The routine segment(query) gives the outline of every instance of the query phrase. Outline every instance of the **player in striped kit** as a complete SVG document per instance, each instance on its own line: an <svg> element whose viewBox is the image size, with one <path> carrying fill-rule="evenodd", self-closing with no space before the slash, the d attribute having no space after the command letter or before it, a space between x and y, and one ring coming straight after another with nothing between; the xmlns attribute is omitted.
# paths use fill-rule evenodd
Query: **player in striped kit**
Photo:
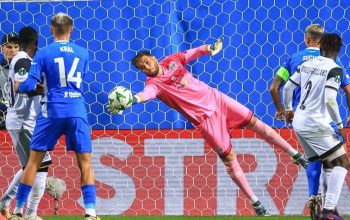
<svg viewBox="0 0 350 220"><path fill-rule="evenodd" d="M167 57L160 62L148 52L140 52L133 58L132 63L139 69L148 76L145 87L143 91L135 95L133 103L138 103L147 101L157 97L168 105L181 113L202 133L203 137L212 148L219 156L225 165L226 170L231 179L236 183L251 202L257 215L264 216L270 215L254 193L249 185L245 176L237 160L231 145L230 132L230 128L241 128L245 127L253 130L270 143L279 147L297 160L305 166L306 164L300 153L291 146L270 127L254 117L252 112L247 108L233 99L213 88L195 78L186 68L186 64L201 56L210 54L214 55L219 52L222 47L222 40L220 39L212 45L205 45L182 52L176 53ZM123 110L113 106L109 106L109 110L112 114Z"/></svg>
<svg viewBox="0 0 350 220"><path fill-rule="evenodd" d="M19 38L20 50L12 60L9 69L7 92L9 99L10 105L7 111L6 122L6 126L16 150L20 163L23 168L16 173L9 187L0 200L0 209L2 214L8 218L10 217L9 208L10 203L15 196L17 191L18 185L24 169L27 165L29 159L30 149L30 143L40 106L41 95L25 96L14 91L14 83L17 81L22 82L28 77L28 73L31 65L32 58L35 54L37 49L38 37L37 32L31 27L24 27L19 32ZM33 219L37 220L42 218L37 216L37 211L38 205L44 193L48 170L48 166L52 163L49 153L46 153L44 158L36 175L35 181L29 197L25 214L25 219ZM22 214L23 209L19 209L14 212Z"/></svg>
<svg viewBox="0 0 350 220"><path fill-rule="evenodd" d="M54 42L49 45L38 52L34 58L27 79L19 85L18 89L19 93L31 93L42 89L39 83L44 76L45 80L45 87L48 89L42 101L42 107L37 119L37 121L30 146L31 148L29 160L21 179L16 197L16 209L22 208L28 197L29 192L32 188L36 171L40 165L39 161L44 157L47 151L52 151L56 143L60 136L65 135L67 150L71 150L75 151L81 173L81 187L85 209L85 220L100 220L96 215L95 205L96 199L96 190L93 171L91 164L92 148L90 132L91 133L90 127L87 121L87 114L84 102L82 81L87 71L89 55L87 50L74 44L69 42L70 37L73 29L73 19L68 15L63 13L59 13L52 17L51 24L51 31L54 37ZM9 219L23 219L16 211Z"/></svg>
<svg viewBox="0 0 350 220"><path fill-rule="evenodd" d="M342 123L336 98L343 73L342 69L335 61L342 44L341 38L336 34L325 34L320 41L320 56L303 63L289 79L283 90L283 94L286 118L287 123L292 123L294 129L298 139L302 146L309 161L321 160L333 166L328 181L328 186L325 196L325 200L320 218L325 220L330 219L342 219L334 210L338 201L343 183L349 168L349 160L346 154L343 144L338 138L334 130L331 126L327 114L327 110L337 127L345 143L347 141L345 132ZM299 86L301 89L300 100L293 119L293 90Z"/></svg>
<svg viewBox="0 0 350 220"><path fill-rule="evenodd" d="M324 33L324 28L318 24L311 24L306 28L305 35L305 43L307 48L294 54L286 60L277 72L273 82L270 88L270 92L277 111L276 112L275 117L279 120L284 120L285 110L280 98L280 89L289 79L300 65L306 61L317 57L320 55L319 42ZM327 187L327 180L330 174L331 170L326 163L321 172L322 162L317 160L308 164L306 171L308 181L309 199L308 205L312 217L318 215L316 205L318 199L319 187L321 185L321 191L324 192ZM344 70L341 82L341 86L346 94L348 106L350 106L350 77ZM293 109L295 109L299 103L300 99L300 88L294 89L293 98ZM340 66L343 67L343 65L338 57L335 62ZM333 128L337 129L334 123L332 123ZM321 193L322 197L324 201L324 193ZM320 174L321 176L321 184L320 183Z"/></svg>

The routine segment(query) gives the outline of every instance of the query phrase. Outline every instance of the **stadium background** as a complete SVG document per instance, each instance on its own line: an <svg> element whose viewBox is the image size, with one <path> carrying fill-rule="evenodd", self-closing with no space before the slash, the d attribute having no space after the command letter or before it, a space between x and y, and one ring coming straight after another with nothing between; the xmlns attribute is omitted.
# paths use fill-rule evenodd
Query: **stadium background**
<svg viewBox="0 0 350 220"><path fill-rule="evenodd" d="M88 49L91 60L85 86L89 121L93 129L94 162L98 191L98 210L101 214L182 215L223 215L227 214L248 215L253 213L248 202L226 176L225 172L215 155L183 117L157 100L133 106L121 116L110 116L106 110L107 94L116 85L123 85L137 93L143 88L145 76L131 66L130 59L140 50L149 50L159 59L177 51L212 43L220 36L224 37L224 50L214 57L205 56L187 66L196 77L243 103L254 112L256 116L275 128L294 146L300 148L291 130L284 128L284 124L273 118L275 111L269 92L269 86L280 64L293 53L304 48L304 30L310 23L319 23L325 27L326 31L340 33L345 44L339 56L347 70L349 66L349 35L350 4L347 0L333 1L321 0L315 1L309 0L299 1L287 0L247 1L243 0L223 1L200 0L182 1L145 0L139 1L114 0L95 1L54 1L0 2L0 28L2 33L17 31L25 25L33 26L40 33L39 48L53 42L49 25L52 15L62 11L73 17L75 28L71 41ZM248 131L234 130L232 142L250 182L261 199L274 214L296 214L307 213L302 202L307 200L306 180L305 173L289 162L288 156L273 148ZM55 165L50 174L63 178L69 187L60 202L60 214L80 214L82 210L76 163L73 159L74 154L64 152L64 143L62 138L53 156ZM2 193L19 166L13 151L7 132L2 132L0 148L1 188ZM348 176L339 205L339 211L350 214L345 201L350 197L349 189L350 181ZM341 114L345 121L348 110L343 92L339 97ZM43 214L52 214L53 202L46 196L49 203L41 204Z"/></svg>

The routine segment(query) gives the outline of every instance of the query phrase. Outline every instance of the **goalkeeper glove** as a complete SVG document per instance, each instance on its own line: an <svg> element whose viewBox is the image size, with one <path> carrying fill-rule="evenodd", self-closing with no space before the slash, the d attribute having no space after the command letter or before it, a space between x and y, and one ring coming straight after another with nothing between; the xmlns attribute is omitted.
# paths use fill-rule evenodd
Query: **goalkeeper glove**
<svg viewBox="0 0 350 220"><path fill-rule="evenodd" d="M217 39L216 42L210 45L208 45L208 49L211 55L215 55L220 52L221 48L222 50L223 42L223 37L221 37Z"/></svg>

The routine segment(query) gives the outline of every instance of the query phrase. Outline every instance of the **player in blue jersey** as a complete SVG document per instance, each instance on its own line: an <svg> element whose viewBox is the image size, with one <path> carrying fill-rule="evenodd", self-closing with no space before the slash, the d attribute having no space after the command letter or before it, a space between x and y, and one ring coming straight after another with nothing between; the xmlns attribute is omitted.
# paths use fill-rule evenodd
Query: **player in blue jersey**
<svg viewBox="0 0 350 220"><path fill-rule="evenodd" d="M318 24L312 24L307 27L305 33L305 43L307 48L294 54L286 60L277 72L270 89L271 96L277 110L275 116L279 120L285 120L285 110L282 104L280 96L280 88L287 82L289 78L303 62L314 58L320 55L319 42L324 33L324 28ZM320 160L309 163L306 170L308 181L309 198L308 206L311 210L312 216L314 211L320 184L320 179L322 164ZM348 106L350 106L350 78L344 70L344 73L342 77L341 86L346 93ZM331 168L324 166L322 172L322 177L321 190L323 197L326 189L327 180L330 174ZM299 104L300 98L300 87L294 91L293 98L293 109ZM343 67L343 66L339 58L337 58L336 62L339 66ZM337 129L336 125L332 125L333 128Z"/></svg>
<svg viewBox="0 0 350 220"><path fill-rule="evenodd" d="M18 89L18 93L39 93L43 91L43 87L40 83L43 78L45 79L45 86L46 92L42 102L42 106L41 111L38 116L31 143L31 149L29 161L23 173L16 197L16 207L22 207L26 201L33 184L36 172L40 165L46 151L52 151L56 143L60 136L65 135L66 139L67 149L75 151L81 173L81 186L85 208L85 220L98 220L95 209L96 194L96 190L93 171L91 163L91 157L92 149L90 133L90 127L87 121L87 113L83 97L82 79L87 71L88 59L88 50L69 42L70 36L73 29L73 23L72 19L69 15L62 13L58 13L51 19L51 31L54 37L54 42L37 53L33 60L27 80L19 84ZM22 219L20 214L15 213L10 219Z"/></svg>

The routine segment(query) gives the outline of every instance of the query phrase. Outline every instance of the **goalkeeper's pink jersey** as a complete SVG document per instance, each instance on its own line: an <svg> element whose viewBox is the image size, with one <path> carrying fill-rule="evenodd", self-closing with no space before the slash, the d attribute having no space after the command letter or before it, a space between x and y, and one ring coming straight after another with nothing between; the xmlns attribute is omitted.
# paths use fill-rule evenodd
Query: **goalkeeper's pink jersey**
<svg viewBox="0 0 350 220"><path fill-rule="evenodd" d="M183 52L179 52L171 55L162 60L159 64L164 71L162 75L155 77L148 77L146 81L146 85L143 91L138 94L143 97L145 101L156 97L158 98L169 106L175 109L184 115L189 121L195 125L197 125L204 120L213 114L218 107L217 104L217 99L222 98L222 94L217 90L212 88L203 82L193 77L193 76L186 68L186 64L195 59L201 56L208 54L209 52L206 45L205 45L195 48Z"/></svg>

